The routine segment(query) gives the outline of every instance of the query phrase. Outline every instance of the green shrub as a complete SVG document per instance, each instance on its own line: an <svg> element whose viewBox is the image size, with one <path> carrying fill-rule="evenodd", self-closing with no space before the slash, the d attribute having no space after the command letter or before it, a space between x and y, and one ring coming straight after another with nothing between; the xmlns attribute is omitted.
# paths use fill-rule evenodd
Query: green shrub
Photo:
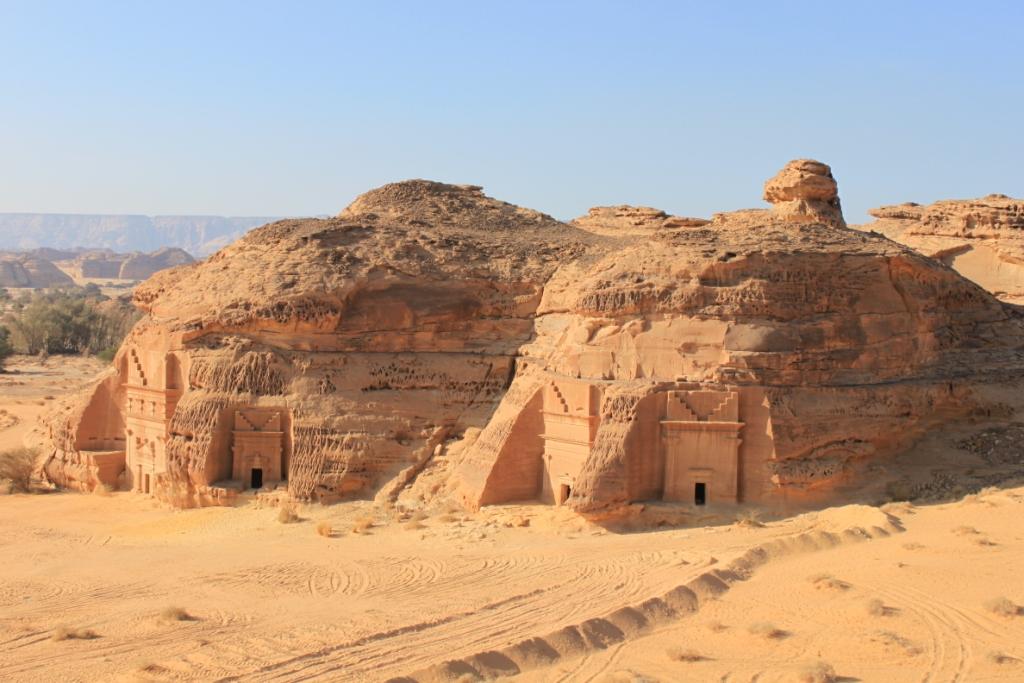
<svg viewBox="0 0 1024 683"><path fill-rule="evenodd" d="M5 327L0 324L0 371L2 371L5 359L14 353L14 349L10 337L10 331ZM0 291L5 291L7 290L0 289Z"/></svg>
<svg viewBox="0 0 1024 683"><path fill-rule="evenodd" d="M126 298L114 300L100 294L97 288L92 288L32 292L17 301L7 319L15 349L21 352L32 355L106 352L112 358L109 350L117 348L124 337L140 316Z"/></svg>

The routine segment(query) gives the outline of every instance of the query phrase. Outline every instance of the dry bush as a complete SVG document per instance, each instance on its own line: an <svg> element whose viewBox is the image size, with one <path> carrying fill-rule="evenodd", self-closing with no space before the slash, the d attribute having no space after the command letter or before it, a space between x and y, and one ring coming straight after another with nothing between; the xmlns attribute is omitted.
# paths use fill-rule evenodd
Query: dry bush
<svg viewBox="0 0 1024 683"><path fill-rule="evenodd" d="M37 449L20 447L0 452L0 480L8 480L15 491L29 493L32 489L32 478L39 453Z"/></svg>
<svg viewBox="0 0 1024 683"><path fill-rule="evenodd" d="M875 598L868 601L866 608L869 615L879 617L887 615L887 609L882 600Z"/></svg>
<svg viewBox="0 0 1024 683"><path fill-rule="evenodd" d="M771 639L782 639L791 635L789 631L778 627L769 622L756 622L747 629L750 633Z"/></svg>
<svg viewBox="0 0 1024 683"><path fill-rule="evenodd" d="M51 637L53 641L78 640L87 640L94 639L99 637L97 633L90 629L82 629L65 626L58 626L54 631Z"/></svg>
<svg viewBox="0 0 1024 683"><path fill-rule="evenodd" d="M505 527L513 528L516 527L530 527L530 518L521 515L517 515L509 519L506 519L503 523Z"/></svg>
<svg viewBox="0 0 1024 683"><path fill-rule="evenodd" d="M729 629L729 626L719 621L712 621L707 624L707 628L713 632L717 633L722 632Z"/></svg>
<svg viewBox="0 0 1024 683"><path fill-rule="evenodd" d="M415 522L419 522L424 520L428 518L428 515L425 510L419 509L412 513L409 521Z"/></svg>
<svg viewBox="0 0 1024 683"><path fill-rule="evenodd" d="M849 583L838 579L831 575L827 574L817 574L808 578L809 580L817 589L847 590L851 587Z"/></svg>
<svg viewBox="0 0 1024 683"><path fill-rule="evenodd" d="M979 537L973 539L974 544L979 546L988 547L993 547L999 544L988 538L984 537Z"/></svg>
<svg viewBox="0 0 1024 683"><path fill-rule="evenodd" d="M365 534L374 526L375 522L373 516L367 515L355 521L352 529L353 533L360 534Z"/></svg>
<svg viewBox="0 0 1024 683"><path fill-rule="evenodd" d="M1024 611L1021 607L1004 597L1000 596L990 600L985 603L986 609L998 615L1010 617L1019 615Z"/></svg>
<svg viewBox="0 0 1024 683"><path fill-rule="evenodd" d="M834 669L831 665L823 661L817 661L806 665L799 671L797 680L801 683L835 683L838 679Z"/></svg>
<svg viewBox="0 0 1024 683"><path fill-rule="evenodd" d="M421 521L414 519L410 519L404 526L405 529L410 530L422 530L427 528L425 524Z"/></svg>
<svg viewBox="0 0 1024 683"><path fill-rule="evenodd" d="M333 536L333 527L331 523L325 520L319 522L316 526L316 533L320 536L329 538Z"/></svg>
<svg viewBox="0 0 1024 683"><path fill-rule="evenodd" d="M100 483L93 488L92 493L97 496L102 497L109 497L111 494L111 490L106 484Z"/></svg>
<svg viewBox="0 0 1024 683"><path fill-rule="evenodd" d="M446 513L438 517L438 521L445 523L451 523L457 521L458 519L455 514Z"/></svg>
<svg viewBox="0 0 1024 683"><path fill-rule="evenodd" d="M750 528L763 528L765 525L760 519L761 514L758 510L741 510L736 516L735 522L738 526Z"/></svg>
<svg viewBox="0 0 1024 683"><path fill-rule="evenodd" d="M953 533L957 535L962 536L978 535L982 533L975 528L970 526L960 526L953 529Z"/></svg>
<svg viewBox="0 0 1024 683"><path fill-rule="evenodd" d="M682 662L696 662L705 660L706 658L695 650L691 648L672 647L667 650L666 653L671 660Z"/></svg>
<svg viewBox="0 0 1024 683"><path fill-rule="evenodd" d="M910 542L902 545L903 549L911 551L915 551L919 550L924 549L925 546L919 543L914 542Z"/></svg>
<svg viewBox="0 0 1024 683"><path fill-rule="evenodd" d="M175 621L179 622L186 621L194 621L197 619L182 608L174 606L170 606L161 611L160 618L165 621Z"/></svg>
<svg viewBox="0 0 1024 683"><path fill-rule="evenodd" d="M907 654L911 656L915 656L922 653L922 648L912 641L897 633L885 630L880 630L877 635L871 639L886 644L900 647Z"/></svg>
<svg viewBox="0 0 1024 683"><path fill-rule="evenodd" d="M1020 659L1001 651L991 651L986 654L986 659L991 663L998 665L1015 664L1021 661Z"/></svg>
<svg viewBox="0 0 1024 683"><path fill-rule="evenodd" d="M168 672L166 668L154 662L143 661L135 665L135 669L138 673L158 675Z"/></svg>
<svg viewBox="0 0 1024 683"><path fill-rule="evenodd" d="M279 523L286 524L294 523L300 521L299 516L293 506L287 505L282 505L279 510L277 518Z"/></svg>
<svg viewBox="0 0 1024 683"><path fill-rule="evenodd" d="M768 622L757 622L749 626L748 632L754 635L770 639L782 639L789 635L787 631L779 628Z"/></svg>

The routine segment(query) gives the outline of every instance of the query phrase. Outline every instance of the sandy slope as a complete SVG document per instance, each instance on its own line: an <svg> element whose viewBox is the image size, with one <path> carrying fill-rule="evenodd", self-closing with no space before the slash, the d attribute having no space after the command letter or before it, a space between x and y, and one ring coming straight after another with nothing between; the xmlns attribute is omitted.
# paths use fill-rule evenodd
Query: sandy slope
<svg viewBox="0 0 1024 683"><path fill-rule="evenodd" d="M27 356L15 356L4 362L4 372L0 372L0 449L23 445L26 441L33 442L31 433L37 426L37 418L57 402L80 388L108 365L94 358L75 356L55 356L45 359Z"/></svg>
<svg viewBox="0 0 1024 683"><path fill-rule="evenodd" d="M489 508L474 516L440 513L414 525L366 502L306 508L299 523L280 525L276 509L255 503L235 509L168 510L141 496L60 494L0 497L0 678L14 680L353 680L456 680L471 669L495 674L519 670L523 680L631 680L756 681L797 680L805 663L824 658L846 681L1024 680L1024 615L998 615L984 606L998 595L1024 603L1023 489L1007 489L939 506L841 507L757 526L708 517L716 526L619 534L586 524L564 510L535 506ZM39 407L30 381L0 400L28 417ZM52 640L58 626L91 629L99 636L89 640ZM23 428L0 430L0 449L23 439ZM691 648L705 659L683 663L669 657L678 648ZM175 621L160 616L169 605L185 609L194 619ZM770 638L747 629L764 621L785 632ZM369 514L377 523L364 534L352 533L355 521ZM40 368L37 395L49 393L55 380ZM329 520L336 532L328 539L314 531L320 520Z"/></svg>

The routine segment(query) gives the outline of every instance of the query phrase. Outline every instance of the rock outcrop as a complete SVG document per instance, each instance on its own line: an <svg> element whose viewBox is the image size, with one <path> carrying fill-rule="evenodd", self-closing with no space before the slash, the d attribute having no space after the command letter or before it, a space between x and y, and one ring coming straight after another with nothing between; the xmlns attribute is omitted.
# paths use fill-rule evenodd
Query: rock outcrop
<svg viewBox="0 0 1024 683"><path fill-rule="evenodd" d="M599 234L620 237L631 235L641 236L655 231L699 227L707 224L711 221L705 219L670 215L661 210L649 207L638 207L626 205L591 208L586 215L572 220L570 224L585 230Z"/></svg>
<svg viewBox="0 0 1024 683"><path fill-rule="evenodd" d="M0 287L23 288L49 288L75 285L73 279L50 262L44 259L27 254L10 253L6 254L0 253Z"/></svg>
<svg viewBox="0 0 1024 683"><path fill-rule="evenodd" d="M119 273L119 278L127 280L143 280L162 270L191 263L194 261L191 255L180 249L167 247L148 254L138 253L129 255L122 264Z"/></svg>
<svg viewBox="0 0 1024 683"><path fill-rule="evenodd" d="M548 279L562 263L578 261L599 238L546 216L485 197L478 188L412 181L383 187L361 196L336 219L283 221L260 228L202 263L160 272L135 290L135 303L148 314L126 340L115 361L115 372L53 427L54 451L46 470L61 484L92 486L91 453L123 452L125 486L173 496L184 490L192 500L205 503L231 499L236 489L287 483L292 496L325 500L369 493L416 462L422 449L443 433L485 424L510 382L519 348L533 336L534 317Z"/></svg>
<svg viewBox="0 0 1024 683"><path fill-rule="evenodd" d="M1024 304L1024 200L1014 199L1002 194L994 194L972 200L942 200L926 206L910 203L882 207L868 211L877 221L858 227L863 230L877 232L945 263L1005 301Z"/></svg>
<svg viewBox="0 0 1024 683"><path fill-rule="evenodd" d="M836 227L845 227L839 200L837 184L828 165L812 160L802 159L789 162L776 176L766 182L763 198L773 205L772 214L782 220L794 223L819 223Z"/></svg>
<svg viewBox="0 0 1024 683"><path fill-rule="evenodd" d="M83 278L114 279L137 281L147 279L157 272L169 268L194 262L193 257L182 249L168 247L159 249L149 254L139 252L129 253L118 253L107 251L93 251L84 253L68 264L69 268L78 271Z"/></svg>
<svg viewBox="0 0 1024 683"><path fill-rule="evenodd" d="M46 472L60 484L88 488L103 480L186 504L229 502L245 489L286 488L292 497L327 501L375 494L393 498L443 470L442 486L470 506L536 498L598 516L635 501L664 500L690 504L817 500L855 482L857 465L898 453L933 425L967 416L980 407L974 386L1024 372L1024 323L1018 313L948 267L882 237L845 228L830 171L819 162L793 162L765 187L773 209L717 214L711 222L629 207L599 208L570 224L489 198L478 187L411 181L384 186L360 196L336 218L282 221L259 229L204 262L163 271L135 289L135 302L147 314L126 340L109 374L75 405L52 422Z"/></svg>

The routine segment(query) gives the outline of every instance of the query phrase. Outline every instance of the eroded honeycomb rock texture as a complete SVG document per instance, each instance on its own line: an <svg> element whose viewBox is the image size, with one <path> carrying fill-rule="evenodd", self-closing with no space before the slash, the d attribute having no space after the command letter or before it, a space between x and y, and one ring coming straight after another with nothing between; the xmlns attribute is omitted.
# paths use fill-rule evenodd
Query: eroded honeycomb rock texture
<svg viewBox="0 0 1024 683"><path fill-rule="evenodd" d="M1024 201L999 194L993 194L978 199L968 200L942 200L926 206L910 203L881 207L870 211L877 221L858 227L863 230L877 232L945 263L1005 301L1024 304Z"/></svg>
<svg viewBox="0 0 1024 683"><path fill-rule="evenodd" d="M282 221L258 229L204 262L159 273L135 290L136 304L147 314L124 343L111 369L77 405L52 421L47 474L62 485L90 488L102 480L190 505L229 502L243 489L284 487L296 498L330 501L352 496L396 497L421 485L424 495L454 494L470 507L533 498L598 515L635 501L664 500L693 504L818 499L851 482L856 463L900 452L933 424L966 416L975 408L974 385L1023 370L1020 316L946 266L882 237L845 228L831 169L817 161L793 161L765 186L770 209L717 214L712 220L676 217L645 207L600 207L569 223L489 198L479 188L409 180L363 194L335 219Z"/></svg>

